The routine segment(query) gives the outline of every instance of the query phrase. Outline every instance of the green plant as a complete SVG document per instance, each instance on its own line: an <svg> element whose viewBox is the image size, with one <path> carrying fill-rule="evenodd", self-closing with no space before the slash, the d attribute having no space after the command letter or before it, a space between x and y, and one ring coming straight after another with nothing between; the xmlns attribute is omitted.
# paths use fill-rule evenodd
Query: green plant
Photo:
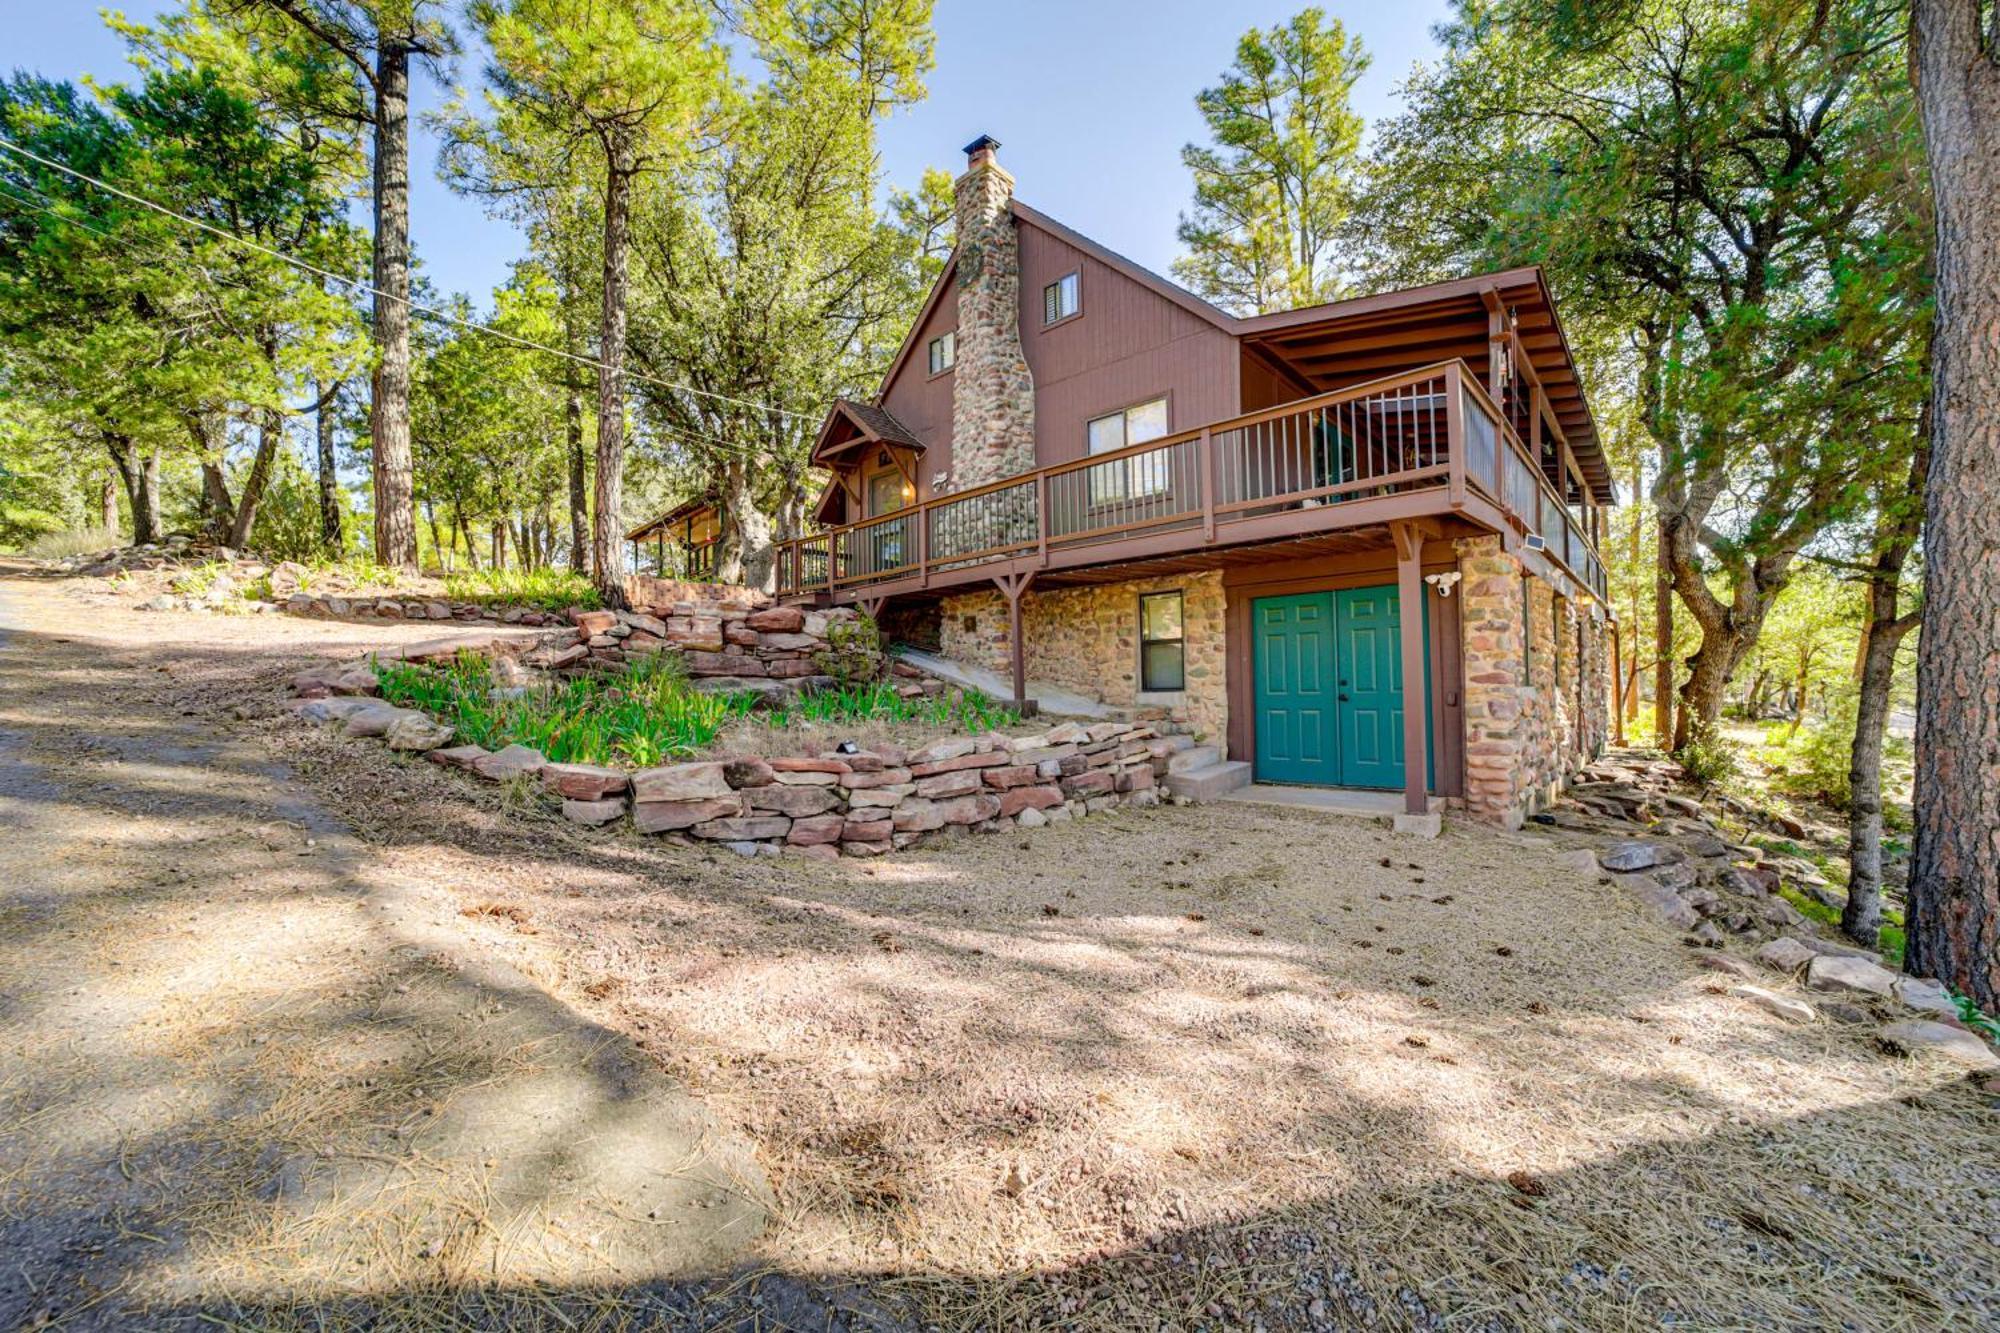
<svg viewBox="0 0 2000 1333"><path fill-rule="evenodd" d="M450 574L445 577L445 594L456 600L488 605L496 604L530 607L547 611L559 611L572 607L595 609L601 605L600 595L585 576L566 570L544 568L536 570L484 570Z"/></svg>
<svg viewBox="0 0 2000 1333"><path fill-rule="evenodd" d="M228 563L221 561L210 561L185 570L170 580L173 590L186 596L202 597L212 590L218 581L231 567Z"/></svg>
<svg viewBox="0 0 2000 1333"><path fill-rule="evenodd" d="M55 560L94 554L123 546L122 537L113 529L93 528L67 531L47 532L33 537L21 548L23 555L36 560Z"/></svg>
<svg viewBox="0 0 2000 1333"><path fill-rule="evenodd" d="M1976 1002L1966 996L1955 991L1948 991L1958 1011L1959 1017L1966 1026L1975 1030L1990 1041L2000 1042L2000 1022L1980 1009Z"/></svg>
<svg viewBox="0 0 2000 1333"><path fill-rule="evenodd" d="M753 696L706 694L690 688L676 658L660 654L632 663L619 673L571 678L516 694L496 688L490 663L476 656L465 655L435 667L383 661L374 665L384 698L453 724L460 740L495 750L513 742L530 746L552 761L648 766L700 751L731 720L751 710Z"/></svg>
<svg viewBox="0 0 2000 1333"><path fill-rule="evenodd" d="M890 683L873 683L812 693L767 714L766 724L778 729L802 723L829 725L865 722L912 723L982 732L1020 722L1019 714L973 690L950 695L902 697Z"/></svg>
<svg viewBox="0 0 2000 1333"><path fill-rule="evenodd" d="M852 620L834 622L828 629L826 646L814 653L813 661L822 674L831 677L839 690L850 690L882 679L887 663L878 626L874 618L863 613Z"/></svg>
<svg viewBox="0 0 2000 1333"><path fill-rule="evenodd" d="M1706 786L1721 782L1735 774L1739 766L1739 757L1730 742L1716 730L1700 730L1690 737L1690 741L1672 756L1681 766L1691 781Z"/></svg>

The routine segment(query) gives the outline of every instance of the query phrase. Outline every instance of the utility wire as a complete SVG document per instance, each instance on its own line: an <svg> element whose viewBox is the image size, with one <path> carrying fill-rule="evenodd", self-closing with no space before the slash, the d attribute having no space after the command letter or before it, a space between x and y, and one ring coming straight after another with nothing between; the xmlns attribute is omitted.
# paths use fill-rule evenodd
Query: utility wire
<svg viewBox="0 0 2000 1333"><path fill-rule="evenodd" d="M388 295L369 284L317 266L179 212L0 138L0 148L69 176L179 222L330 281L382 299L400 301L412 310L456 326L488 334L518 346L602 370L606 369L598 359L541 344L402 297ZM805 414L665 380L627 368L622 374L660 387L795 419L809 419Z"/></svg>

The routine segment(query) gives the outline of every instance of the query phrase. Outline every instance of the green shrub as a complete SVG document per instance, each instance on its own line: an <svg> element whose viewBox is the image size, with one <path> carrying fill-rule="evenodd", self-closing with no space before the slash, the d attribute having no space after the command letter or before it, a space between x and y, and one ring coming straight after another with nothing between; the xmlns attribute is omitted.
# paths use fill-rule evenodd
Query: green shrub
<svg viewBox="0 0 2000 1333"><path fill-rule="evenodd" d="M821 673L832 678L840 691L850 691L881 680L887 667L887 657L883 650L879 628L872 617L863 614L852 620L833 623L828 630L826 647L815 652L813 662Z"/></svg>
<svg viewBox="0 0 2000 1333"><path fill-rule="evenodd" d="M1844 811L1851 806L1850 764L1858 713L1858 694L1852 687L1830 693L1825 715L1794 730L1786 723L1769 726L1759 758L1772 773L1772 786L1787 793L1817 800ZM1882 783L1885 793L1896 789L1906 780L1914 759L1912 744L1906 737L1885 736ZM1894 826L1902 821L1902 812L1892 802L1884 801L1885 822Z"/></svg>
<svg viewBox="0 0 2000 1333"><path fill-rule="evenodd" d="M446 595L455 600L480 604L530 607L546 611L560 611L573 607L595 609L601 605L601 598L587 577L568 570L545 568L536 570L484 570L450 574L444 579Z"/></svg>
<svg viewBox="0 0 2000 1333"><path fill-rule="evenodd" d="M1681 765L1690 780L1702 785L1714 785L1734 775L1739 768L1739 758L1733 745L1718 731L1703 728L1695 730L1689 742L1672 756Z"/></svg>

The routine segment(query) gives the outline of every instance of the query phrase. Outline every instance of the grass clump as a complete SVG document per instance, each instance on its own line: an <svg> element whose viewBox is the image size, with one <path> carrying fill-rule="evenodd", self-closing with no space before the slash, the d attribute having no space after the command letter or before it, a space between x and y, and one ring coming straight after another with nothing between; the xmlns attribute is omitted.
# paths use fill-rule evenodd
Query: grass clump
<svg viewBox="0 0 2000 1333"><path fill-rule="evenodd" d="M465 655L450 663L436 667L381 661L375 667L384 698L452 724L460 741L496 749L515 743L531 746L552 762L647 767L696 753L707 746L728 722L748 712L756 702L751 696L704 694L689 688L676 659L658 655L629 664L621 673L570 678L518 693L497 689L490 662Z"/></svg>
<svg viewBox="0 0 2000 1333"><path fill-rule="evenodd" d="M506 605L528 607L545 611L560 611L573 607L589 610L600 607L601 599L588 578L572 571L544 568L535 570L482 570L448 574L444 581L446 595L455 600L487 605Z"/></svg>
<svg viewBox="0 0 2000 1333"><path fill-rule="evenodd" d="M1021 720L1018 713L973 690L951 695L903 698L890 683L855 685L809 694L767 715L770 726L780 728L804 723L834 725L870 722L929 724L944 728L985 731L1016 724Z"/></svg>
<svg viewBox="0 0 2000 1333"><path fill-rule="evenodd" d="M21 547L21 553L28 558L39 560L57 560L95 554L121 547L125 544L117 530L109 528L89 528L67 531L44 533L34 537Z"/></svg>

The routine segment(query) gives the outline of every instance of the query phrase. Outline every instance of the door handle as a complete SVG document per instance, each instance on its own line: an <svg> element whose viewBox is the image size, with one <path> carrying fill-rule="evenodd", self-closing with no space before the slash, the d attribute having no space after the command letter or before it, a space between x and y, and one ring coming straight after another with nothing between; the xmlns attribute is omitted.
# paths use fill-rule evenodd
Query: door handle
<svg viewBox="0 0 2000 1333"><path fill-rule="evenodd" d="M1341 693L1337 695L1337 700L1342 702L1349 701L1349 696L1345 693Z"/></svg>

